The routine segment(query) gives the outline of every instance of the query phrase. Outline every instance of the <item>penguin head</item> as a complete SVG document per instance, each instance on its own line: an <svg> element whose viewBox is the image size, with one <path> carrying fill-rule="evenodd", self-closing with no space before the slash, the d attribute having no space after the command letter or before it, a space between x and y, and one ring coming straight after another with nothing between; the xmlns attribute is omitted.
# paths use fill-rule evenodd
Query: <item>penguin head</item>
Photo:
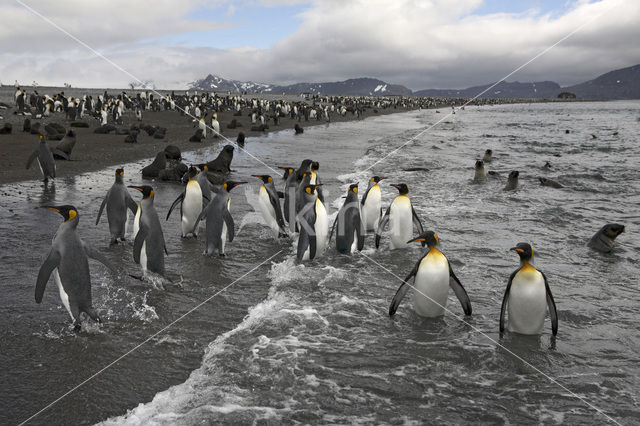
<svg viewBox="0 0 640 426"><path fill-rule="evenodd" d="M376 176L374 176L370 178L370 182L372 182L376 184L380 182L380 181L384 179L384 177Z"/></svg>
<svg viewBox="0 0 640 426"><path fill-rule="evenodd" d="M124 173L124 170L121 168L119 168L115 170L115 175L121 177L123 177Z"/></svg>
<svg viewBox="0 0 640 426"><path fill-rule="evenodd" d="M75 207L71 205L54 206L47 205L41 206L41 208L46 208L56 212L60 214L64 218L65 222L70 221L78 217L78 213Z"/></svg>
<svg viewBox="0 0 640 426"><path fill-rule="evenodd" d="M254 177L261 179L265 184L269 183L273 181L272 177L269 175L251 175Z"/></svg>
<svg viewBox="0 0 640 426"><path fill-rule="evenodd" d="M42 135L40 135L39 138L40 143L46 143L46 140L44 136Z"/></svg>
<svg viewBox="0 0 640 426"><path fill-rule="evenodd" d="M358 193L358 183L354 183L356 184L351 184L348 189L348 193L351 192L352 192L357 195Z"/></svg>
<svg viewBox="0 0 640 426"><path fill-rule="evenodd" d="M319 187L323 185L321 184L313 184L309 185L306 185L304 189L307 194L312 195L316 192L314 191Z"/></svg>
<svg viewBox="0 0 640 426"><path fill-rule="evenodd" d="M234 188L239 185L247 183L247 182L228 181L226 181L223 185L224 189L228 192L229 192Z"/></svg>
<svg viewBox="0 0 640 426"><path fill-rule="evenodd" d="M200 163L202 164L197 164L196 167L197 167L202 171L207 171L208 169L208 167L206 163Z"/></svg>
<svg viewBox="0 0 640 426"><path fill-rule="evenodd" d="M311 170L315 171L319 170L319 162L315 161L312 161L311 166Z"/></svg>
<svg viewBox="0 0 640 426"><path fill-rule="evenodd" d="M285 180L296 170L290 167L286 167L278 166L278 168L284 171L283 178Z"/></svg>
<svg viewBox="0 0 640 426"><path fill-rule="evenodd" d="M198 174L199 173L197 167L196 167L192 165L192 166L189 167L186 173L186 177L190 180L194 179Z"/></svg>
<svg viewBox="0 0 640 426"><path fill-rule="evenodd" d="M439 243L439 239L436 233L432 231L426 231L414 239L408 241L407 243L416 242L421 242L423 246L426 245L430 248L437 246Z"/></svg>
<svg viewBox="0 0 640 426"><path fill-rule="evenodd" d="M135 189L141 192L143 196L143 200L149 199L154 197L154 191L152 187L147 185L142 185L144 186L127 186L130 188Z"/></svg>
<svg viewBox="0 0 640 426"><path fill-rule="evenodd" d="M407 185L403 183L399 184L394 184L390 185L396 188L397 189L398 189L400 195L405 195L409 193L409 189Z"/></svg>
<svg viewBox="0 0 640 426"><path fill-rule="evenodd" d="M510 250L517 252L522 262L529 262L532 260L533 256L533 250L530 244L526 243L518 243L516 246L511 248Z"/></svg>

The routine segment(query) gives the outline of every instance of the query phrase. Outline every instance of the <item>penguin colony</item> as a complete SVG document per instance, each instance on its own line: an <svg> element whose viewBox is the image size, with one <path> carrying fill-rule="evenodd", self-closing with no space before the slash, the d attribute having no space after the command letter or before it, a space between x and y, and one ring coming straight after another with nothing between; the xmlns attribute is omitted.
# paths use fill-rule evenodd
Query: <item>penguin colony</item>
<svg viewBox="0 0 640 426"><path fill-rule="evenodd" d="M454 272L447 258L439 249L439 238L434 231L424 229L421 221L410 200L408 186L403 183L391 184L399 192L383 214L380 176L370 177L365 194L359 199L358 184L350 184L344 202L331 226L324 202L318 162L306 158L297 169L282 165L283 192L279 192L271 175L252 175L262 182L256 203L274 238L285 238L298 234L296 255L299 262L313 261L323 255L335 235L335 248L341 254L351 254L364 248L365 235L373 232L376 249L380 248L382 236L388 226L389 249L402 249L415 242L420 242L426 251L406 277L391 300L389 315L393 317L410 288L414 289L412 301L415 312L424 317L439 317L445 314L449 289L453 290L465 315L472 315L471 298ZM201 221L205 228L204 254L225 256L225 244L234 240L235 226L231 210L231 192L235 187L248 183L221 179L229 171L234 147L227 144L214 162L190 166L181 178L187 185L168 210L166 220L179 205L181 237L198 237ZM101 253L84 243L76 232L80 214L74 206L42 206L60 214L64 220L53 240L51 249L38 274L35 293L36 302L40 304L49 277L53 275L63 303L70 315L77 331L81 328L81 312L98 322L102 321L92 306L88 257L100 261L115 273L120 273ZM166 279L164 256L168 253L159 216L154 206L155 189L150 185L128 186L142 194L141 200L137 204L123 183L124 169L116 169L114 182L97 212L96 226L106 206L111 245L125 240L127 220L130 214L135 215L133 230L133 260L141 266L143 277L153 274ZM547 312L550 316L552 335L558 332L558 315L550 286L544 273L533 266L533 248L527 243L518 243L512 250L519 255L520 265L508 279L499 316L499 330L529 335L542 333ZM55 178L54 154L68 159L68 154L57 148L52 151L41 134L39 145L28 158L27 167L37 158L45 181ZM607 224L590 240L588 247L601 252L611 252L615 238L625 230L623 225ZM198 121L198 134L206 138L205 114L196 94L184 107L184 111L192 110ZM484 165L492 161L493 152L487 149L482 160L476 160L474 182L478 183L498 174L485 172ZM117 124L124 111L125 100L120 98L110 101L112 117ZM147 103L136 102L136 117L141 120L143 108L158 108L151 98ZM517 190L519 171L511 171L505 190ZM159 153L152 170L163 169L167 153ZM210 122L216 136L221 134L215 111ZM252 112L252 119L266 124L259 107ZM161 99L165 108L175 108L174 96ZM541 185L559 188L563 186L553 181L541 179ZM109 123L102 104L99 109L103 127ZM68 118L74 119L78 111L70 111L66 105ZM278 107L276 116L289 109L287 105ZM149 177L150 169L149 165L143 172L143 177ZM299 115L300 109L294 106L290 113ZM45 109L55 111L59 108L54 101L53 106ZM83 108L82 99L75 108ZM260 104L254 98L253 107Z"/></svg>

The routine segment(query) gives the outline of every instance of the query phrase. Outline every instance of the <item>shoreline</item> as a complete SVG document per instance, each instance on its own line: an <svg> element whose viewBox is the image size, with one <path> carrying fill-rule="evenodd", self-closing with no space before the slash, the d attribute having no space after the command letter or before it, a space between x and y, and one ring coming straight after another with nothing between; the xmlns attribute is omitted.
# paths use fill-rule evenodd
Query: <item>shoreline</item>
<svg viewBox="0 0 640 426"><path fill-rule="evenodd" d="M110 167L119 167L123 164L152 158L167 145L175 145L184 153L217 144L219 149L230 143L236 146L237 135L242 131L245 135L247 144L251 144L254 137L262 137L274 132L285 130L293 131L294 125L299 123L303 128L346 121L361 120L371 117L426 109L451 108L452 104L461 105L461 99L433 99L431 105L409 104L412 100L407 100L405 105L400 104L385 108L366 107L359 116L348 111L344 116L337 113L331 114L330 121L311 119L307 121L288 117L281 117L279 125L270 124L267 131L252 131L249 109L243 109L241 116L234 116L233 111L219 111L218 116L222 137L215 138L210 135L201 142L189 142L189 138L196 132L197 124L176 110L152 111L144 111L142 123L165 127L167 131L164 139L155 139L142 131L138 134L137 143L124 143L125 135L92 133L99 125L98 121L92 117L86 117L82 121L89 123L90 128L72 128L62 113L54 113L49 117L36 120L32 118L32 123L39 122L44 126L49 123L57 123L76 132L76 144L71 155L71 161L56 160L56 178L62 178L99 170ZM34 162L28 171L25 167L28 157L38 145L38 135L23 131L23 121L28 117L13 114L13 108L1 110L4 116L0 124L9 123L13 126L12 133L0 135L0 148L4 162L4 167L0 169L0 185L28 180L43 180L38 167ZM566 102L563 100L528 100L506 99L501 101L497 100L479 100L490 105L520 103ZM117 129L127 129L133 124L138 123L132 110L123 114L123 123ZM298 96L287 96L285 101L311 103ZM234 119L242 126L230 130L225 126ZM0 94L0 99L10 105L7 98L10 94L5 91L6 85ZM127 170L127 175L138 174L141 170ZM48 141L50 148L55 147L58 141ZM271 94L271 99L282 99Z"/></svg>

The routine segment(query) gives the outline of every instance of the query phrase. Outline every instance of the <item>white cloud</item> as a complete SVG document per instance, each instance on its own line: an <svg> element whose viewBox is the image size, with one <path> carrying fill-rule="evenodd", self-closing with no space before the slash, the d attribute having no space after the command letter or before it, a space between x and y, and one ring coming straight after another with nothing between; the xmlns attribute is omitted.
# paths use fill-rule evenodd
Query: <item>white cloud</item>
<svg viewBox="0 0 640 426"><path fill-rule="evenodd" d="M635 64L640 56L640 2L628 0L577 1L562 15L540 15L534 11L521 14L496 14L480 16L472 14L481 4L481 0L436 1L403 0L385 1L317 1L300 15L301 23L297 30L267 50L246 46L229 49L168 45L160 36L215 28L226 23L203 21L193 17L201 5L194 1L175 3L164 1L140 4L135 1L114 0L103 3L73 1L55 2L33 2L32 6L143 80L154 80L158 86L170 87L214 73L229 78L277 83L336 80L367 75L415 89L438 87L463 87L499 79L586 21L610 8L607 13L511 78L518 81L554 80L562 84L577 83L612 69ZM15 79L58 84L67 81L76 86L126 86L131 78L121 73L27 11L6 3L0 3L0 79L9 83ZM217 5L230 5L222 0ZM255 38L261 37L258 27Z"/></svg>

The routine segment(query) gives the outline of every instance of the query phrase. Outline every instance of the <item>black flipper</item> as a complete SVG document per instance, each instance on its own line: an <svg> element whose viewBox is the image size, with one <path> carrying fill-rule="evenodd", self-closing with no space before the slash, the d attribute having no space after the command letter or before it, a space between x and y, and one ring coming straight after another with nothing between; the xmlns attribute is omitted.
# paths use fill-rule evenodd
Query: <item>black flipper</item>
<svg viewBox="0 0 640 426"><path fill-rule="evenodd" d="M90 318L99 323L103 323L101 319L96 312L93 307L87 307L89 308L84 308L83 310Z"/></svg>
<svg viewBox="0 0 640 426"><path fill-rule="evenodd" d="M140 264L140 257L142 246L146 238L147 230L141 225L138 232L135 238L133 246L133 254L134 262Z"/></svg>
<svg viewBox="0 0 640 426"><path fill-rule="evenodd" d="M355 225L356 232L357 238L357 247L358 251L361 251L364 247L365 236L366 232L364 228L364 224L362 221L360 214L358 214L360 213L356 214L354 218L357 222Z"/></svg>
<svg viewBox="0 0 640 426"><path fill-rule="evenodd" d="M35 149L29 157L26 164L26 169L29 169L31 165L31 164L38 156L38 151L36 150Z"/></svg>
<svg viewBox="0 0 640 426"><path fill-rule="evenodd" d="M101 263L111 271L111 273L116 274L118 270L113 263L106 258L101 252L89 245L84 242L82 242L83 247L88 257L97 261Z"/></svg>
<svg viewBox="0 0 640 426"><path fill-rule="evenodd" d="M306 232L300 232L299 237L299 239L297 247L297 258L298 262L301 262L303 258L304 254L304 253L309 246L309 242L308 235Z"/></svg>
<svg viewBox="0 0 640 426"><path fill-rule="evenodd" d="M312 235L308 235L309 241L309 247L310 253L309 260L313 260L315 258L317 249L317 238L315 234L315 233Z"/></svg>
<svg viewBox="0 0 640 426"><path fill-rule="evenodd" d="M391 304L389 308L389 316L394 316L401 302L410 288L411 287L408 283L409 280L416 275L420 264L424 256L415 264L415 265L411 271L403 281L401 285L398 289L392 300Z"/></svg>
<svg viewBox="0 0 640 426"><path fill-rule="evenodd" d="M450 277L449 284L452 289L456 295L462 306L464 313L468 316L472 314L472 308L469 296L452 269L449 263L449 267Z"/></svg>
<svg viewBox="0 0 640 426"><path fill-rule="evenodd" d="M53 155L56 155L67 161L71 159L70 158L68 155L68 154L57 148L54 148L51 150Z"/></svg>
<svg viewBox="0 0 640 426"><path fill-rule="evenodd" d="M547 303L551 320L552 328L552 332L553 336L557 336L558 326L558 319L556 307L555 302L553 297L545 275L541 272L545 282L546 294Z"/></svg>
<svg viewBox="0 0 640 426"><path fill-rule="evenodd" d="M107 192L107 193L101 204L96 221L96 226L97 226L101 217L101 215L105 206L106 206L107 200L109 197L109 196L111 189Z"/></svg>
<svg viewBox="0 0 640 426"><path fill-rule="evenodd" d="M387 224L389 220L390 211L391 205L390 205L382 218L381 218L375 233L375 246L378 250L381 237L381 233L382 233L384 228Z"/></svg>
<svg viewBox="0 0 640 426"><path fill-rule="evenodd" d="M173 210L177 205L182 203L184 199L185 195L185 192L183 192L176 198L170 207L170 208L167 215L166 220L168 220Z"/></svg>
<svg viewBox="0 0 640 426"><path fill-rule="evenodd" d="M41 303L46 286L50 276L54 269L58 267L60 261L60 257L59 253L52 248L44 262L41 266L38 274L35 291L35 299L36 303Z"/></svg>
<svg viewBox="0 0 640 426"><path fill-rule="evenodd" d="M421 222L415 210L411 204L412 214L412 218L414 226L416 226L419 235L423 234L424 230ZM423 248L427 244L424 240L422 243Z"/></svg>
<svg viewBox="0 0 640 426"><path fill-rule="evenodd" d="M331 242L332 236L333 235L339 214L338 214L334 220L331 228L328 243L330 243Z"/></svg>
<svg viewBox="0 0 640 426"><path fill-rule="evenodd" d="M231 242L233 241L235 233L234 228L234 221L228 209L224 207L223 214L223 219L226 224L227 228L227 233L228 241Z"/></svg>
<svg viewBox="0 0 640 426"><path fill-rule="evenodd" d="M127 191L127 193L126 201L128 209L133 213L134 217L137 212L138 206L138 205L128 193Z"/></svg>
<svg viewBox="0 0 640 426"><path fill-rule="evenodd" d="M504 334L505 325L504 323L506 310L507 306L510 289L514 277L520 269L520 267L510 275L508 282L503 298L500 315L499 326L500 335Z"/></svg>
<svg viewBox="0 0 640 426"><path fill-rule="evenodd" d="M284 198L285 196L283 191L277 191L277 194L279 198Z"/></svg>

